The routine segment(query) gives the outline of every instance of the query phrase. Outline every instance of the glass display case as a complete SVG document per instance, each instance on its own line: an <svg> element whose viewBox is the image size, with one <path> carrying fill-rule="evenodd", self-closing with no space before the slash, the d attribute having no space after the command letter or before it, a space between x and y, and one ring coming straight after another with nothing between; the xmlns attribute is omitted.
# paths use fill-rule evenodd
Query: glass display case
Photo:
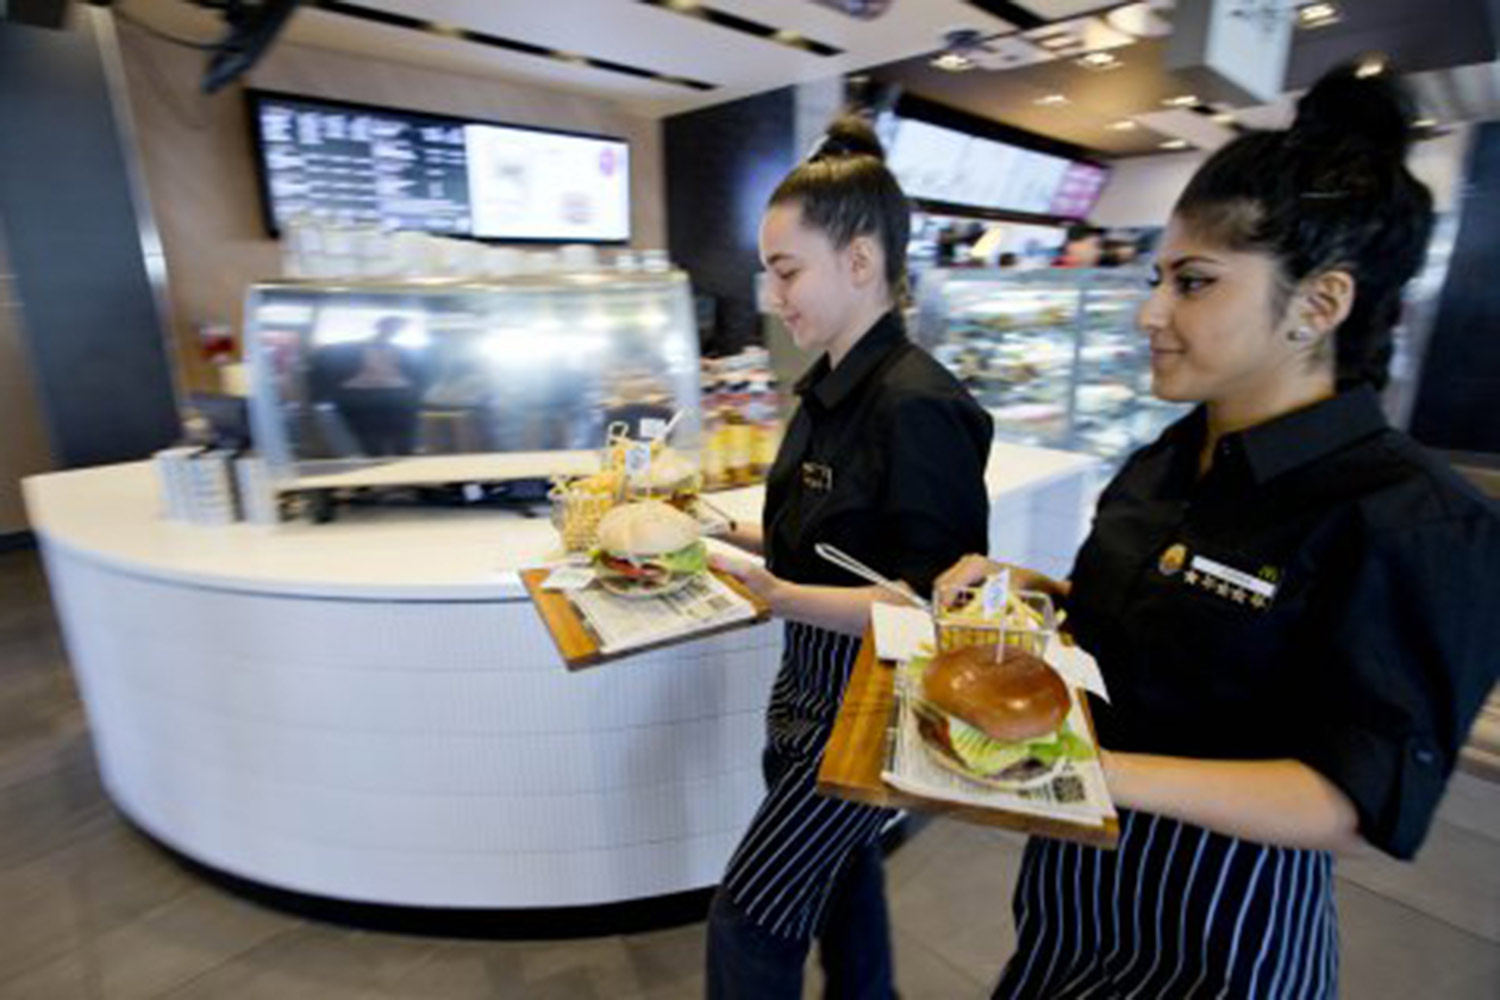
<svg viewBox="0 0 1500 1000"><path fill-rule="evenodd" d="M257 446L278 489L535 478L578 471L567 456L590 457L605 444L607 427L622 422L633 436L683 410L671 442L687 450L699 446L699 357L687 276L670 272L556 274L487 281L423 281L275 282L251 286L246 305L246 352L250 370L252 423Z"/></svg>
<svg viewBox="0 0 1500 1000"><path fill-rule="evenodd" d="M995 419L997 437L1014 442L1097 455L1113 467L1135 449L1155 438L1166 425L1187 411L1187 407L1158 401L1150 393L1149 343L1136 327L1136 313L1148 290L1146 272L1136 269L1052 269L1040 270L953 269L924 272L918 287L918 339L969 388Z"/></svg>

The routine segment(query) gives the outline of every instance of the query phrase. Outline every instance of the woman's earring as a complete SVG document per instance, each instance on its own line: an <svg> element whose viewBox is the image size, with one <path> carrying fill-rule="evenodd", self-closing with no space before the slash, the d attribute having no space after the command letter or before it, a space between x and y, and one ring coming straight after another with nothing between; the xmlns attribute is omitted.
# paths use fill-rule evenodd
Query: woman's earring
<svg viewBox="0 0 1500 1000"><path fill-rule="evenodd" d="M1286 338L1293 343L1308 343L1315 339L1316 335L1309 327L1303 326L1298 326L1289 331Z"/></svg>

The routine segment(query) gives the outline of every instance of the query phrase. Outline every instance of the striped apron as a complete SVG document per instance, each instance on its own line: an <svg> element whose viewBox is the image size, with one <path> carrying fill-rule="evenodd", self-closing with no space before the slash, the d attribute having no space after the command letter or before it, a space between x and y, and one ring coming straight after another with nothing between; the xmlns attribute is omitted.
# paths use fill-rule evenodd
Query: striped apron
<svg viewBox="0 0 1500 1000"><path fill-rule="evenodd" d="M1005 999L1083 1000L1194 998L1320 1000L1338 996L1338 933L1330 853L1277 847L1212 833L1200 827L1146 813L1121 812L1121 839L1115 853L1036 837L1027 844L1013 904L1019 942L992 996Z"/></svg>
<svg viewBox="0 0 1500 1000"><path fill-rule="evenodd" d="M816 792L816 777L859 647L860 639L797 622L786 622L783 658L768 709L767 795L729 863L723 882L731 900L758 925L778 937L807 940L817 935L840 870L851 853L876 841L891 811L822 796Z"/></svg>

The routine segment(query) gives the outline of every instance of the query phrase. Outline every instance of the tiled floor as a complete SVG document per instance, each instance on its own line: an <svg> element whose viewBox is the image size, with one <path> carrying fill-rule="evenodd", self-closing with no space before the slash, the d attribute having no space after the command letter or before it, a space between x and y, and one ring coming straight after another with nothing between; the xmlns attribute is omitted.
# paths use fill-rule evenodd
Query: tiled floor
<svg viewBox="0 0 1500 1000"><path fill-rule="evenodd" d="M465 998L647 998L681 1000L701 995L702 926L585 941L536 942L445 941L353 931L292 918L237 899L183 871L115 815L101 792L82 713L73 689L35 553L0 554L0 998L20 1000L242 998L341 1000L354 997ZM1403 866L1375 857L1343 863L1340 891L1344 953L1344 996L1356 1000L1500 999L1500 788L1460 779L1419 863ZM910 1000L982 997L1014 941L1007 907L1021 842L1010 835L942 820L930 824L891 857L888 873L902 995Z"/></svg>

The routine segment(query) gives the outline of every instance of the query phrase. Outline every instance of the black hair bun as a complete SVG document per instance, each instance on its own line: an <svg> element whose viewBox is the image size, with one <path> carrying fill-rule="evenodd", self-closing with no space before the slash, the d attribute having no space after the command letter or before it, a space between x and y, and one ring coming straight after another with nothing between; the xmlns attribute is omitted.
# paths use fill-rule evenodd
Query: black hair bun
<svg viewBox="0 0 1500 1000"><path fill-rule="evenodd" d="M1289 135L1308 144L1351 145L1386 154L1403 161L1414 139L1414 105L1405 88L1387 72L1361 77L1353 64L1340 67L1326 74L1298 101L1296 117Z"/></svg>
<svg viewBox="0 0 1500 1000"><path fill-rule="evenodd" d="M848 113L837 117L828 127L822 141L809 159L815 161L852 156L871 156L883 162L885 157L883 146L870 122L857 114Z"/></svg>

